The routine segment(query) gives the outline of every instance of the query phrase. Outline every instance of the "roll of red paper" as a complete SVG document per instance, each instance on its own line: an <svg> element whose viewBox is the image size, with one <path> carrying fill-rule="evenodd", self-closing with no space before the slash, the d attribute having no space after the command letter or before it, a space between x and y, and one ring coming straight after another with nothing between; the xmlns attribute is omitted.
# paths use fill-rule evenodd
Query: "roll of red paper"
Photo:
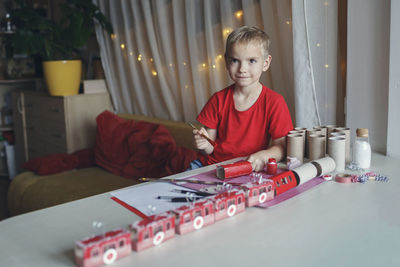
<svg viewBox="0 0 400 267"><path fill-rule="evenodd" d="M274 158L269 158L267 165L267 174L271 174L272 175L277 173L277 166L276 159Z"/></svg>
<svg viewBox="0 0 400 267"><path fill-rule="evenodd" d="M217 166L216 170L216 174L219 179L227 179L243 175L246 175L252 173L252 167L250 162L246 161L241 161L234 163L230 164Z"/></svg>

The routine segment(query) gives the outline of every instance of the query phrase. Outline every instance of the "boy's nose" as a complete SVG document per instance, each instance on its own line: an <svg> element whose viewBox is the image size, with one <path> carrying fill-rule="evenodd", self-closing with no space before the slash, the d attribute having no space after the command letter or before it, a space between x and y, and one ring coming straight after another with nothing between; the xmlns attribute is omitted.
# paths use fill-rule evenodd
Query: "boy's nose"
<svg viewBox="0 0 400 267"><path fill-rule="evenodd" d="M242 64L244 63L240 64L239 70L240 72L244 72L248 69L247 68L246 64Z"/></svg>

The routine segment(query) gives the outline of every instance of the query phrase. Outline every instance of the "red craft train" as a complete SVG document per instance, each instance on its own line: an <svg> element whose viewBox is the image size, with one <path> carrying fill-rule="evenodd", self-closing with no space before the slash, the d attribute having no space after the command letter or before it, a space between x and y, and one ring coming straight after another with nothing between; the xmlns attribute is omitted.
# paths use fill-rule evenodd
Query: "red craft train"
<svg viewBox="0 0 400 267"><path fill-rule="evenodd" d="M157 215L153 215L129 225L127 229L118 229L110 231L104 234L93 237L77 242L75 246L75 252L76 262L78 266L87 267L93 267L111 263L122 257L127 256L133 250L138 252L151 247L156 246L174 237L176 233L182 235L202 228L212 224L217 221L227 218L244 211L246 207L251 207L265 202L295 186L299 183L299 178L291 171L285 171L268 179L241 185L239 188L208 197L198 202L188 205L184 205L176 209Z"/></svg>

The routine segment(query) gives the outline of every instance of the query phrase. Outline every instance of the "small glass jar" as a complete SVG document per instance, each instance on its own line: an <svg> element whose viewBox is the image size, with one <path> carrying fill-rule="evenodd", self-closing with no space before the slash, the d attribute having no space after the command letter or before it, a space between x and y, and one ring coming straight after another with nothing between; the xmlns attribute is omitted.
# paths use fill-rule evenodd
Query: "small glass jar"
<svg viewBox="0 0 400 267"><path fill-rule="evenodd" d="M356 131L356 136L353 148L353 162L358 165L358 167L365 169L366 169L370 168L371 162L371 147L369 142L369 138L368 129L364 128L358 128Z"/></svg>

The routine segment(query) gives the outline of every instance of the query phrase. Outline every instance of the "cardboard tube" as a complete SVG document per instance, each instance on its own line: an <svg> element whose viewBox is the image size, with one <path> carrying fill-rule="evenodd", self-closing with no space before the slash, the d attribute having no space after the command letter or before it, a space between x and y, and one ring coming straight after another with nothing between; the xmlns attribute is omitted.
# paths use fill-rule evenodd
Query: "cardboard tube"
<svg viewBox="0 0 400 267"><path fill-rule="evenodd" d="M307 129L302 127L298 127L294 128L295 129L293 130L300 131L305 135Z"/></svg>
<svg viewBox="0 0 400 267"><path fill-rule="evenodd" d="M291 157L295 157L301 162L303 162L304 158L304 139L302 134L291 134L287 135L287 156Z"/></svg>
<svg viewBox="0 0 400 267"><path fill-rule="evenodd" d="M312 161L294 169L293 170L298 176L300 181L299 185L308 181L311 179L328 173L334 171L336 164L335 166L335 161L330 157L325 157L314 161Z"/></svg>
<svg viewBox="0 0 400 267"><path fill-rule="evenodd" d="M305 138L306 128L304 128L298 127L293 130L289 131L289 134L299 134L303 135L303 154L304 156L305 149L305 145L306 141L305 143L306 136Z"/></svg>
<svg viewBox="0 0 400 267"><path fill-rule="evenodd" d="M351 156L350 139L350 128L340 127L336 127L338 128L334 128L334 132L344 132L346 134L345 149L345 162L347 163L351 162Z"/></svg>
<svg viewBox="0 0 400 267"><path fill-rule="evenodd" d="M346 137L334 136L333 137L329 137L328 142L328 155L333 158L336 164L335 172L336 171L344 171L345 167L345 154L346 152L345 147Z"/></svg>
<svg viewBox="0 0 400 267"><path fill-rule="evenodd" d="M309 146L309 159L312 160L316 160L325 157L326 151L326 138L324 135L320 134L313 134L309 136L310 145Z"/></svg>
<svg viewBox="0 0 400 267"><path fill-rule="evenodd" d="M329 137L332 137L337 136L335 137L339 136L337 137L342 137L346 138L346 133L344 132L331 132Z"/></svg>
<svg viewBox="0 0 400 267"><path fill-rule="evenodd" d="M312 128L314 129L321 130L322 133L321 134L325 136L327 136L327 130L326 126L316 126Z"/></svg>
<svg viewBox="0 0 400 267"><path fill-rule="evenodd" d="M334 128L335 128L339 127L336 125L326 125L327 131L327 138L329 138L332 131L333 132L334 132Z"/></svg>
<svg viewBox="0 0 400 267"><path fill-rule="evenodd" d="M299 130L291 130L291 132L290 130L288 134L299 134L303 135L303 132Z"/></svg>
<svg viewBox="0 0 400 267"><path fill-rule="evenodd" d="M310 146L309 136L313 134L319 134L321 133L321 129L317 129L313 128L314 129L308 129L306 130L305 147L305 157L308 158L309 158L309 154Z"/></svg>

